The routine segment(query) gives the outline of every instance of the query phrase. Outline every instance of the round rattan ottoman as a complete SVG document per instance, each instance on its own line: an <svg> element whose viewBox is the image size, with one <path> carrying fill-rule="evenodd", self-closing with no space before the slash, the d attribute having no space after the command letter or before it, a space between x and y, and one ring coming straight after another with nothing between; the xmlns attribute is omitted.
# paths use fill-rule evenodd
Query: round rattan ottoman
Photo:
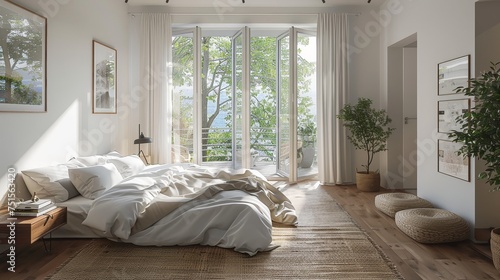
<svg viewBox="0 0 500 280"><path fill-rule="evenodd" d="M430 202L413 194L405 193L387 193L383 194L380 194L375 197L375 205L377 209L394 219L396 212L407 209L418 208L432 208L433 206Z"/></svg>
<svg viewBox="0 0 500 280"><path fill-rule="evenodd" d="M395 221L398 228L414 240L423 243L442 243L462 241L469 238L469 227L466 221L459 216L447 210L431 208L418 208L414 209L408 209L397 212L395 216Z"/></svg>

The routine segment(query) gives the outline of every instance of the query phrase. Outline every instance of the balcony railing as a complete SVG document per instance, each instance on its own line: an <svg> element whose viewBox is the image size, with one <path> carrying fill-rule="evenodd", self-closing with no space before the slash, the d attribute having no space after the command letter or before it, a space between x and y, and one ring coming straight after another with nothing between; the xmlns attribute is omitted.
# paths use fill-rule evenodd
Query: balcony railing
<svg viewBox="0 0 500 280"><path fill-rule="evenodd" d="M233 145L232 131L231 128L205 128L203 131L202 159L203 162L223 161L232 161ZM276 148L276 128L256 128L251 130L251 148L252 162L273 162ZM192 132L191 130L177 130L173 132L180 143L173 143L186 147L190 153L192 159L193 151L193 142L190 136ZM241 147L239 143L235 144Z"/></svg>

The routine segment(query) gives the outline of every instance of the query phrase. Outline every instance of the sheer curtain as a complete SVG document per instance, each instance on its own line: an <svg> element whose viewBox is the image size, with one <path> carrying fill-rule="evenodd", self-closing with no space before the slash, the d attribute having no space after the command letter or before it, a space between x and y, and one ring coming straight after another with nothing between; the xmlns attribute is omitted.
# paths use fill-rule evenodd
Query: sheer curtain
<svg viewBox="0 0 500 280"><path fill-rule="evenodd" d="M348 15L344 14L318 14L317 38L318 42L317 47L317 58L318 88L317 92L318 110L318 155L319 179L321 183L327 185L348 183L353 182L352 174L351 153L351 148L348 142L345 129L336 117L339 111L348 100Z"/></svg>
<svg viewBox="0 0 500 280"><path fill-rule="evenodd" d="M146 13L139 16L141 17L139 30L140 34L140 68L139 75L141 87L145 89L149 93L148 112L148 125L153 141L151 148L151 159L153 163L167 163L170 158L171 143L169 135L171 130L170 116L172 111L170 99L171 100L170 82L171 76L171 50L172 36L170 20L170 15L163 13Z"/></svg>

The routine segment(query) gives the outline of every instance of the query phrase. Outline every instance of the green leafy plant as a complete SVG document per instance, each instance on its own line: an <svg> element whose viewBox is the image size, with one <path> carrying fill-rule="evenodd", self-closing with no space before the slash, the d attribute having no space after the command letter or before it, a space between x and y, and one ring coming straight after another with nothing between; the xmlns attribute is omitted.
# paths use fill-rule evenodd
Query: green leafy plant
<svg viewBox="0 0 500 280"><path fill-rule="evenodd" d="M494 186L493 190L500 191L500 74L499 63L492 63L490 69L477 78L471 79L469 88L460 87L456 89L456 93L464 93L464 95L472 97L475 104L470 112L465 112L457 117L456 120L461 126L461 131L452 131L450 138L455 142L465 143L457 153L467 156L473 156L486 161L486 169L478 175L480 179L485 179L489 185Z"/></svg>
<svg viewBox="0 0 500 280"><path fill-rule="evenodd" d="M357 104L353 105L347 104L340 111L337 118L343 121L343 125L348 128L350 133L347 137L353 144L356 149L365 150L367 157L366 165L361 165L366 168L366 173L370 173L370 166L376 153L387 150L386 142L387 140L394 130L395 129L388 126L392 121L388 116L385 110L377 110L371 107L372 103L372 100L365 98L359 98Z"/></svg>
<svg viewBox="0 0 500 280"><path fill-rule="evenodd" d="M302 139L303 145L303 147L314 147L314 146L316 142L316 129L317 131L316 123L310 118L306 118L299 122L298 131L298 135L300 135Z"/></svg>

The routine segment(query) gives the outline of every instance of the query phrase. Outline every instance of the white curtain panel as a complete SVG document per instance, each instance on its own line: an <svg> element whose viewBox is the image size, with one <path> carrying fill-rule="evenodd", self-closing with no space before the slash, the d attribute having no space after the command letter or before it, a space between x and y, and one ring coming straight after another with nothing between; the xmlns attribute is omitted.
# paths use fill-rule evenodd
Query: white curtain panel
<svg viewBox="0 0 500 280"><path fill-rule="evenodd" d="M141 87L147 89L149 96L148 108L149 112L149 121L148 125L153 141L151 145L151 161L154 163L167 163L170 158L170 152L171 147L169 134L171 126L170 118L172 110L171 107L171 93L170 89L171 69L171 50L172 36L170 18L169 14L161 13L141 14L140 31L140 71L139 71Z"/></svg>
<svg viewBox="0 0 500 280"><path fill-rule="evenodd" d="M341 109L348 100L348 14L318 14L317 39L317 55L318 91L317 89L318 113L318 155L319 179L322 184L328 185L349 183L353 182L353 177L351 159L351 146L348 142L345 129L336 117Z"/></svg>

